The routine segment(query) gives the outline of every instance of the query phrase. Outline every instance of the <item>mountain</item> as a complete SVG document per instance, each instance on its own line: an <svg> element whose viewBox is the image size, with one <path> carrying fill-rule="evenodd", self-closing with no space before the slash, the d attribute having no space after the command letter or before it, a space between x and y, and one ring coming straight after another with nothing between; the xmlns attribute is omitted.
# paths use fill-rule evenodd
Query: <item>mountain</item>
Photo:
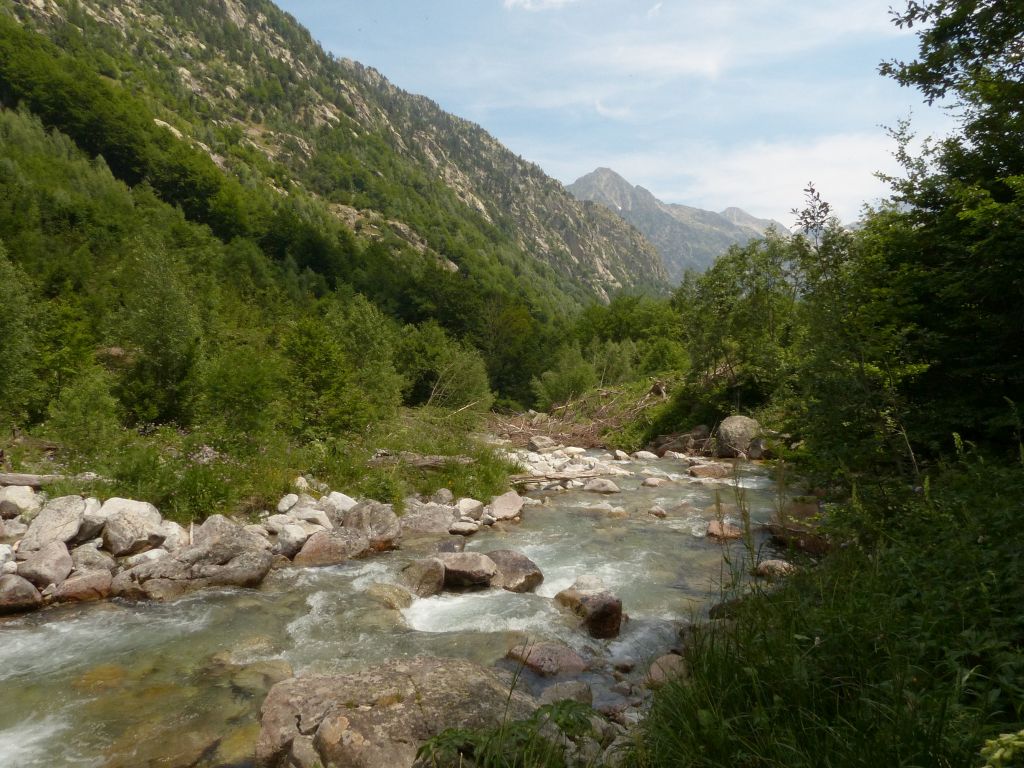
<svg viewBox="0 0 1024 768"><path fill-rule="evenodd" d="M221 171L249 187L260 187L307 202L317 217L331 216L352 230L359 242L378 242L407 269L418 270L420 260L527 296L534 312L557 313L594 298L605 300L618 289L663 289L667 276L658 253L636 230L598 208L580 203L538 167L518 157L476 125L444 112L432 100L399 90L374 69L327 54L293 18L266 0L200 0L184 3L173 0L0 0L0 10L51 40L110 85L143 101L157 124L178 140L206 153ZM69 130L57 115L53 127Z"/></svg>
<svg viewBox="0 0 1024 768"><path fill-rule="evenodd" d="M732 245L740 245L763 235L772 225L782 233L788 230L779 222L757 218L738 208L731 207L719 213L677 204L665 204L643 187L631 185L626 179L608 168L599 168L577 180L566 188L579 199L600 204L612 210L643 233L655 246L662 255L671 280L677 284L686 270L704 271Z"/></svg>

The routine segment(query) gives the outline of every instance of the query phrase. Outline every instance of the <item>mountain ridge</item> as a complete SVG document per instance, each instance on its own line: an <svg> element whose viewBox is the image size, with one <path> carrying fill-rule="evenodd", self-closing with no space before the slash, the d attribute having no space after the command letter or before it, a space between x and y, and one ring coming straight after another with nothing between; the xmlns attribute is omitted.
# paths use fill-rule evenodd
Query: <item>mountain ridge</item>
<svg viewBox="0 0 1024 768"><path fill-rule="evenodd" d="M781 231L788 231L784 225L776 221L757 218L737 207L729 207L720 213L683 205L663 202L642 186L634 185L610 168L600 167L565 187L576 197L606 207L634 226L652 242L662 256L671 280L677 284L687 270L704 271L732 245L741 245L763 235L772 225Z"/></svg>

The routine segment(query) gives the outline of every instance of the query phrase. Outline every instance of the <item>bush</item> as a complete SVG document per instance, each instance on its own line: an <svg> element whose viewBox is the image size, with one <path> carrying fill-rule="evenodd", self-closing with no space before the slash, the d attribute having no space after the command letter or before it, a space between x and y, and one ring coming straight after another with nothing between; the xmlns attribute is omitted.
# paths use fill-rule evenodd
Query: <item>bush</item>
<svg viewBox="0 0 1024 768"><path fill-rule="evenodd" d="M532 384L538 407L545 410L579 396L598 384L598 375L593 365L585 360L578 345L567 345L558 352L553 367L534 379Z"/></svg>
<svg viewBox="0 0 1024 768"><path fill-rule="evenodd" d="M112 387L111 377L102 369L94 365L76 373L70 382L50 404L47 430L65 449L72 464L78 466L86 466L100 458L115 455L119 448L121 429L117 402L111 393Z"/></svg>

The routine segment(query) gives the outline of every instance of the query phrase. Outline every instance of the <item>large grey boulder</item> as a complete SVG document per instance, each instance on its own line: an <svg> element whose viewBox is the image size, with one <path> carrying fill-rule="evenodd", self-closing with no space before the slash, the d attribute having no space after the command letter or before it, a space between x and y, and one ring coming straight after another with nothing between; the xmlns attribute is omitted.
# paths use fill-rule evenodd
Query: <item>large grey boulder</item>
<svg viewBox="0 0 1024 768"><path fill-rule="evenodd" d="M404 534L434 534L447 535L451 525L458 520L458 512L454 506L436 504L432 503L426 504L409 505L400 519L401 529Z"/></svg>
<svg viewBox="0 0 1024 768"><path fill-rule="evenodd" d="M488 587L498 571L495 562L485 555L479 553L465 552L457 553L439 553L437 556L445 566L444 584L446 588L457 588Z"/></svg>
<svg viewBox="0 0 1024 768"><path fill-rule="evenodd" d="M509 684L492 671L466 660L419 658L395 660L347 675L294 678L274 685L263 704L255 759L257 768L283 768L294 765L313 765L314 760L324 768L412 768L420 743L448 728L482 729L499 725L504 720L526 719L538 705L535 699L517 691L509 693Z"/></svg>
<svg viewBox="0 0 1024 768"><path fill-rule="evenodd" d="M492 586L519 593L532 591L543 582L544 575L536 564L522 553L512 550L495 550L486 553L487 557L493 561L497 567L498 572L491 582Z"/></svg>
<svg viewBox="0 0 1024 768"><path fill-rule="evenodd" d="M443 590L445 577L445 565L441 560L435 557L431 557L414 561L405 566L401 573L401 580L415 596L424 598L433 596L438 594Z"/></svg>
<svg viewBox="0 0 1024 768"><path fill-rule="evenodd" d="M41 509L43 505L42 500L31 486L9 486L0 488L0 519L11 519L21 516L27 519L34 517Z"/></svg>
<svg viewBox="0 0 1024 768"><path fill-rule="evenodd" d="M193 545L184 547L156 561L141 564L118 574L112 584L112 594L132 599L173 599L193 590L227 586L254 587L261 583L271 568L273 556L265 539L218 515L209 518L196 530Z"/></svg>
<svg viewBox="0 0 1024 768"><path fill-rule="evenodd" d="M538 453L552 451L558 448L558 443L552 438L542 435L536 435L529 438L528 445L529 450Z"/></svg>
<svg viewBox="0 0 1024 768"><path fill-rule="evenodd" d="M366 536L355 530L343 528L330 531L322 531L311 535L295 556L293 561L296 566L311 567L336 565L367 555L370 551L370 543Z"/></svg>
<svg viewBox="0 0 1024 768"><path fill-rule="evenodd" d="M55 541L66 543L75 539L81 526L86 506L85 500L75 495L55 498L47 502L38 515L32 521L20 545L21 551L38 550Z"/></svg>
<svg viewBox="0 0 1024 768"><path fill-rule="evenodd" d="M104 571L113 574L118 568L117 563L113 557L100 549L96 541L80 545L71 551L74 572Z"/></svg>
<svg viewBox="0 0 1024 768"><path fill-rule="evenodd" d="M98 514L104 520L103 533L104 548L116 557L131 555L161 545L167 535L163 528L163 521L155 506L147 502L126 499L115 497L104 502Z"/></svg>
<svg viewBox="0 0 1024 768"><path fill-rule="evenodd" d="M569 609L581 619L583 625L591 636L597 638L613 638L618 636L622 618L622 601L605 588L596 580L584 577L577 580L574 585L556 595L555 600L558 604Z"/></svg>
<svg viewBox="0 0 1024 768"><path fill-rule="evenodd" d="M736 415L728 417L719 425L717 447L718 457L736 457L741 454L746 455L751 442L760 433L760 426L757 421L748 417Z"/></svg>
<svg viewBox="0 0 1024 768"><path fill-rule="evenodd" d="M42 605L42 598L38 590L28 581L20 576L12 574L0 575L0 615L25 611L37 608Z"/></svg>
<svg viewBox="0 0 1024 768"><path fill-rule="evenodd" d="M620 489L612 480L605 478L594 478L587 481L583 489L584 491L602 494L613 494L620 493Z"/></svg>
<svg viewBox="0 0 1024 768"><path fill-rule="evenodd" d="M500 496L494 497L491 502L488 509L490 516L499 521L512 519L520 515L524 504L524 499L515 491L510 491Z"/></svg>
<svg viewBox="0 0 1024 768"><path fill-rule="evenodd" d="M18 565L18 575L24 578L40 589L44 588L51 584L60 585L72 571L73 561L65 544L60 541L53 541L38 550L30 552L25 560Z"/></svg>
<svg viewBox="0 0 1024 768"><path fill-rule="evenodd" d="M401 536L402 526L391 505L381 503L374 501L363 501L344 514L343 525L346 529L351 529L366 536L373 551L384 551L395 549Z"/></svg>
<svg viewBox="0 0 1024 768"><path fill-rule="evenodd" d="M332 491L318 501L317 507L327 513L333 523L337 527L342 525L344 514L357 505L358 502L354 499L343 493Z"/></svg>

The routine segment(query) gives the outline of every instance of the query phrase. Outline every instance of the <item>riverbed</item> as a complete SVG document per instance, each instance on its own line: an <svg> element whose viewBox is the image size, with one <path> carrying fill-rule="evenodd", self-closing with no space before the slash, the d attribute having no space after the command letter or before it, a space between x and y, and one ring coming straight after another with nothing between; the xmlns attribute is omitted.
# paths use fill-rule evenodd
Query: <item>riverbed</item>
<svg viewBox="0 0 1024 768"><path fill-rule="evenodd" d="M491 590L416 599L404 610L387 607L372 586L397 582L401 567L428 552L437 541L408 542L401 550L334 567L276 570L258 590L207 591L170 603L108 603L57 607L0 621L0 764L9 768L68 766L249 766L258 730L259 707L271 685L284 677L325 672L342 673L393 657L423 655L467 658L486 665L500 664L509 649L526 641L556 640L572 647L592 665L581 677L592 685L595 707L632 703L648 661L678 644L679 627L703 617L750 552L766 544L756 526L772 517L778 502L775 486L766 468L747 463L726 480L694 480L679 460L617 462L632 475L613 477L622 492L604 497L580 490L530 493L542 503L524 508L521 523L487 527L466 540L466 551L513 549L525 553L545 573L544 583L532 594ZM594 640L579 628L576 619L556 607L551 597L581 576L595 576L621 598L628 619L616 640ZM727 517L741 517L729 504L747 509L754 529L751 540L724 545L702 534L717 501ZM536 691L552 681L525 675L521 684ZM650 475L667 479L657 489L640 485ZM647 512L656 504L669 512L663 520Z"/></svg>

